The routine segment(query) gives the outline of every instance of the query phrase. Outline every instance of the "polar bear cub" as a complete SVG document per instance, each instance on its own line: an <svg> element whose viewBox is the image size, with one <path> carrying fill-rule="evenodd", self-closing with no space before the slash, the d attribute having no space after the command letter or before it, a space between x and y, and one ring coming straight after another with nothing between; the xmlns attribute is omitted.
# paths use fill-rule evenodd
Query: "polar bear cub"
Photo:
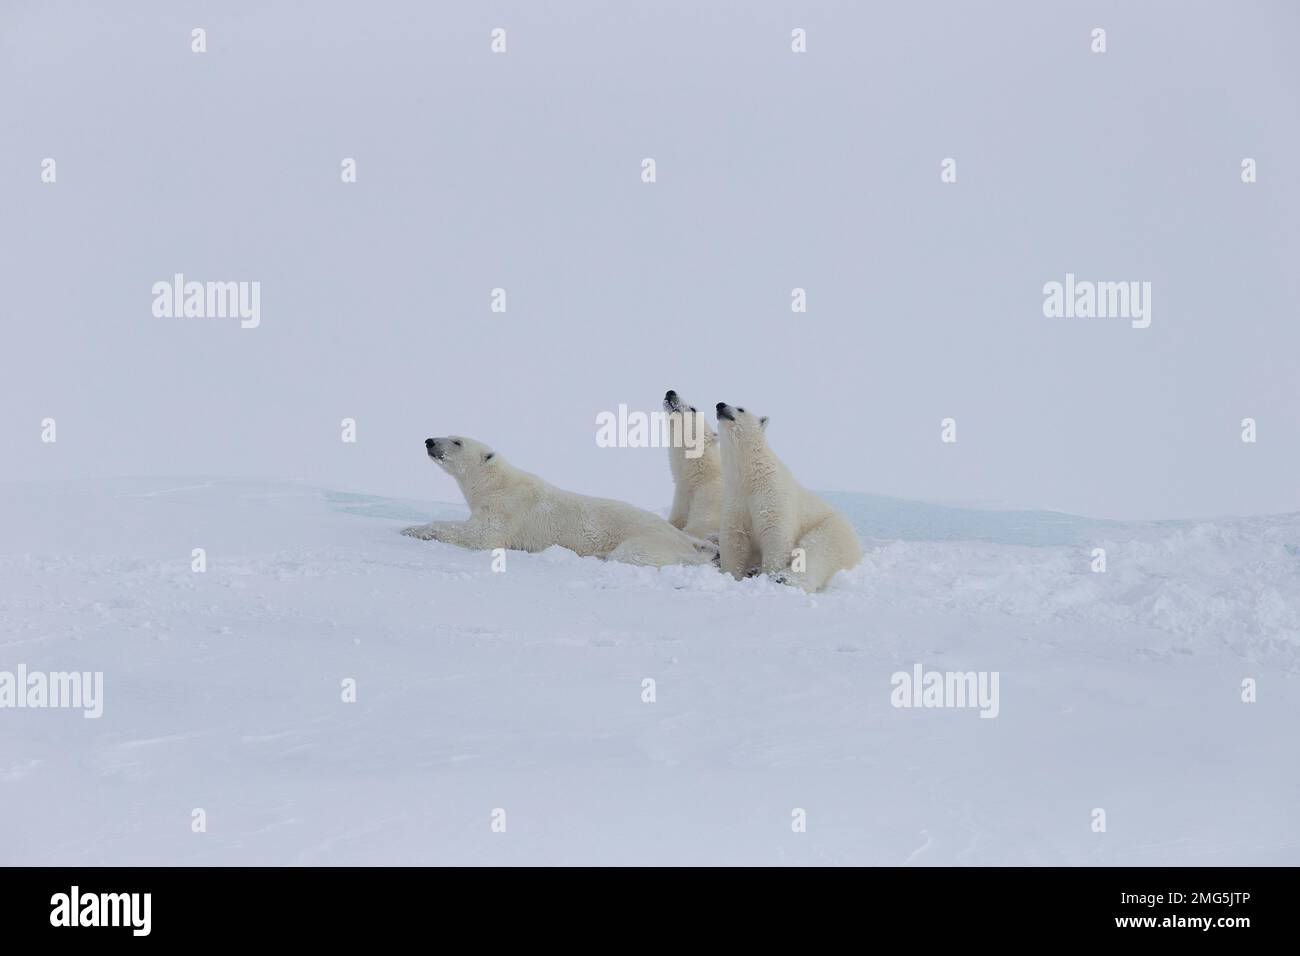
<svg viewBox="0 0 1300 956"><path fill-rule="evenodd" d="M860 543L849 521L817 496L802 487L766 444L765 431L768 419L721 402L717 404L724 494L720 541L722 570L741 578L752 568L810 592L822 589L837 571L854 567L862 558Z"/></svg>
<svg viewBox="0 0 1300 956"><path fill-rule="evenodd" d="M723 498L722 469L717 434L713 431L704 415L682 400L673 389L665 394L663 405L668 417L670 440L668 449L670 466L675 488L668 522L693 537L718 541Z"/></svg>
<svg viewBox="0 0 1300 956"><path fill-rule="evenodd" d="M579 554L640 565L708 564L716 559L717 546L689 536L657 516L626 503L581 495L556 488L538 477L512 466L485 444L459 435L425 440L426 454L456 480L470 508L470 518L462 522L436 522L404 529L401 533L426 540L437 540L473 549L506 549L539 552L557 544Z"/></svg>

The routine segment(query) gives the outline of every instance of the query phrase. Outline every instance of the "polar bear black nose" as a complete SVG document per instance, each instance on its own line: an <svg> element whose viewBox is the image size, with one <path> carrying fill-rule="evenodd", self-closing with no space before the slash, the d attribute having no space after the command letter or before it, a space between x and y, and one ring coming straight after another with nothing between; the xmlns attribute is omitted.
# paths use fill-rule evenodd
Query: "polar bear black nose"
<svg viewBox="0 0 1300 956"><path fill-rule="evenodd" d="M427 438L425 441L425 445L430 448L433 447L436 441L434 438Z"/></svg>
<svg viewBox="0 0 1300 956"><path fill-rule="evenodd" d="M668 390L665 396L665 400L670 401L675 401L677 397L677 393L673 390Z"/></svg>
<svg viewBox="0 0 1300 956"><path fill-rule="evenodd" d="M715 408L716 412L720 412L727 407L725 402L718 402Z"/></svg>

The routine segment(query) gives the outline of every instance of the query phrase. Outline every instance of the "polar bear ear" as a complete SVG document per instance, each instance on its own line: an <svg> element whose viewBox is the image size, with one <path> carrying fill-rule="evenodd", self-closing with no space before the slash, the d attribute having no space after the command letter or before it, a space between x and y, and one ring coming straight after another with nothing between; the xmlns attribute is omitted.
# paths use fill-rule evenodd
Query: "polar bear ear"
<svg viewBox="0 0 1300 956"><path fill-rule="evenodd" d="M763 416L759 418L760 429L765 431L769 421L769 416Z"/></svg>

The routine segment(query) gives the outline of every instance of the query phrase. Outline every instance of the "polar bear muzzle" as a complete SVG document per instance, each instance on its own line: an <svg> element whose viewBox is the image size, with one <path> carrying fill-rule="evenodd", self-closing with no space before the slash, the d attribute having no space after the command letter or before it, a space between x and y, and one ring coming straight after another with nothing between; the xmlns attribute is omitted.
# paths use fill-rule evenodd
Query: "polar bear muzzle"
<svg viewBox="0 0 1300 956"><path fill-rule="evenodd" d="M451 438L426 438L425 443L427 455L437 461L443 461L451 450L462 447L462 443L459 439Z"/></svg>
<svg viewBox="0 0 1300 956"><path fill-rule="evenodd" d="M684 412L688 411L693 412L697 411L694 407L686 405L675 390L669 390L665 395L663 406L666 411L670 412Z"/></svg>
<svg viewBox="0 0 1300 956"><path fill-rule="evenodd" d="M664 410L670 413L684 413L688 411L692 413L697 413L697 409L684 403L678 394L673 390L669 390L665 395L663 402Z"/></svg>

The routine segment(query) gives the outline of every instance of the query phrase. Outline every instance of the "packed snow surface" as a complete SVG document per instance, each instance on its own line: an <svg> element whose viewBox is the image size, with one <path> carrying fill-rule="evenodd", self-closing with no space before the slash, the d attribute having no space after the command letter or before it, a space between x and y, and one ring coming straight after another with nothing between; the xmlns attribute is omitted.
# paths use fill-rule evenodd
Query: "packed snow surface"
<svg viewBox="0 0 1300 956"><path fill-rule="evenodd" d="M737 582L708 567L649 569L579 558L566 550L505 554L505 572L493 571L493 556L399 536L401 526L463 515L465 509L333 492L294 482L125 480L6 486L0 505L0 672L103 672L103 716L88 720L79 709L0 708L0 864L674 864L1298 864L1300 847L1300 515L1147 523L1102 522L1053 513L979 511L852 494L827 495L855 522L867 553L863 564L814 597L760 578ZM998 715L986 720L976 708L893 707L893 674L927 671L998 672ZM1095 548L1105 549L1106 571L1094 572ZM205 552L206 571L193 570L195 548Z"/></svg>

